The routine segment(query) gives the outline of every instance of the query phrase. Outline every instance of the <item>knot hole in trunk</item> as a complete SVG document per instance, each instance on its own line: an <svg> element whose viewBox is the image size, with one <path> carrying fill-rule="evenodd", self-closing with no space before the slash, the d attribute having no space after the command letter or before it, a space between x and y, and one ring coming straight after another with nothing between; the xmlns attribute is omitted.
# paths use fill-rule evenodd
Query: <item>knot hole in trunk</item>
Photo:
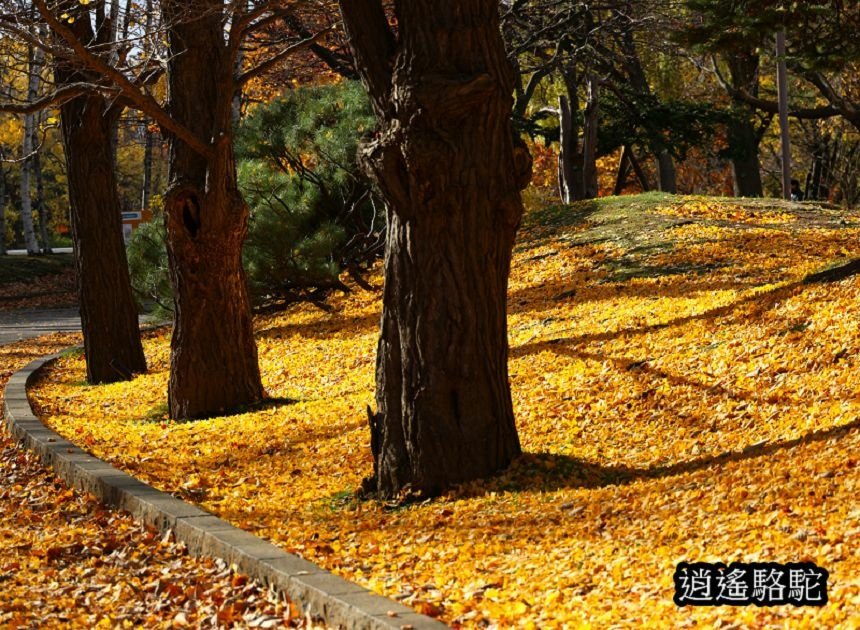
<svg viewBox="0 0 860 630"><path fill-rule="evenodd" d="M198 199L196 195L192 193L185 193L178 200L181 210L183 223L186 229L192 238L196 238L200 228L200 208Z"/></svg>

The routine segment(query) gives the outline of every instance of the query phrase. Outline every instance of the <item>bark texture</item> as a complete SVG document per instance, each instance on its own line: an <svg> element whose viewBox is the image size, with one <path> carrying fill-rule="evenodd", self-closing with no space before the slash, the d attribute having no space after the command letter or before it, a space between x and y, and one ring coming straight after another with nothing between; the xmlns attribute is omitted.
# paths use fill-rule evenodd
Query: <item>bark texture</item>
<svg viewBox="0 0 860 630"><path fill-rule="evenodd" d="M733 173L735 195L742 197L763 197L759 150L759 146L762 136L754 121L755 112L750 106L737 102L733 109L733 115L728 126L728 141ZM732 85L745 91L754 97L758 97L759 89L759 57L753 50L739 51L727 57Z"/></svg>
<svg viewBox="0 0 860 630"><path fill-rule="evenodd" d="M40 152L36 151L33 155L33 160L32 169L36 184L36 208L39 219L39 231L42 244L42 253L47 254L53 254L51 243L49 229L49 213L48 208L45 202L44 189L44 180L43 176ZM36 145L36 139L34 138L33 144Z"/></svg>
<svg viewBox="0 0 860 630"><path fill-rule="evenodd" d="M6 255L6 245L5 241L6 237L6 221L5 214L7 199L7 195L5 170L0 163L0 255ZM0 158L2 158L2 152L0 152Z"/></svg>
<svg viewBox="0 0 860 630"><path fill-rule="evenodd" d="M587 80L587 100L584 114L583 155L583 191L585 199L592 199L598 197L599 189L597 163L597 152L600 106L599 108L600 90L599 78L592 73Z"/></svg>
<svg viewBox="0 0 860 630"><path fill-rule="evenodd" d="M120 203L117 188L114 154L111 139L122 109L99 94L94 93L67 101L59 108L66 162L79 298L85 349L88 381L92 383L114 382L130 378L132 374L145 372L147 367L140 338L137 311L132 292L122 232ZM79 82L95 82L96 78L82 68L57 60L54 67L55 83L59 86ZM79 16L72 25L77 37L87 44L110 42L111 35L104 26L95 32L90 19ZM78 11L85 12L87 8L80 4Z"/></svg>
<svg viewBox="0 0 860 630"><path fill-rule="evenodd" d="M456 483L488 476L506 467L521 452L511 404L507 365L506 294L512 248L523 210L520 193L531 177L531 159L526 148L513 137L511 122L513 76L505 56L497 17L498 3L491 0L469 0L441 3L429 0L396 3L398 37L389 30L379 0L341 2L351 46L381 124L375 139L363 148L363 159L388 202L388 225L383 312L377 362L377 413L370 413L374 473L366 488L387 499L407 493L433 495Z"/></svg>
<svg viewBox="0 0 860 630"><path fill-rule="evenodd" d="M581 200L585 198L583 171L584 167L584 154L580 149L579 132L581 115L578 94L578 77L574 68L565 68L562 76L565 87L566 94L559 96L560 142L558 160L558 176L561 201L565 203Z"/></svg>
<svg viewBox="0 0 860 630"><path fill-rule="evenodd" d="M22 147L21 151L20 196L21 216L25 246L27 253L31 255L40 253L35 232L31 192L31 183L33 172L33 163L35 147L33 141L35 134L35 112L24 115ZM41 74L44 58L44 52L39 48L30 46L28 56L28 66L29 76L26 96L29 103L36 100L41 82Z"/></svg>
<svg viewBox="0 0 860 630"><path fill-rule="evenodd" d="M114 382L128 378L131 373L146 372L146 364L140 339L137 313L132 293L122 232L120 205L117 190L110 134L120 111L111 107L101 95L90 95L74 99L61 106L61 121L67 168L71 216L88 381L92 383Z"/></svg>
<svg viewBox="0 0 860 630"><path fill-rule="evenodd" d="M170 415L176 419L190 419L215 415L260 401L263 395L252 324L250 301L240 258L247 229L249 211L238 189L232 142L232 103L235 92L234 69L231 52L225 42L220 2L164 2L164 23L168 25L170 53L168 68L169 110L172 117L211 148L204 156L177 137L169 137L169 165L170 187L164 199L170 275L174 291L175 323L172 340L171 368L168 392Z"/></svg>

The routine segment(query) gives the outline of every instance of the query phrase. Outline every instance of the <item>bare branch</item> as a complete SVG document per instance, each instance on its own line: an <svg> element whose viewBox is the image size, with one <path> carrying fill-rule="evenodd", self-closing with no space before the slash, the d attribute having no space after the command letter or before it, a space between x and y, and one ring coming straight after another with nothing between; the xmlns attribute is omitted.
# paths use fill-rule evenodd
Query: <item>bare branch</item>
<svg viewBox="0 0 860 630"><path fill-rule="evenodd" d="M264 62L245 72L237 78L237 83L240 87L245 84L250 80L264 73L279 63L285 58L305 48L309 47L319 40L322 36L331 31L333 27L330 27L321 31L314 35L288 47Z"/></svg>
<svg viewBox="0 0 860 630"><path fill-rule="evenodd" d="M149 116L167 132L172 134L202 156L210 156L213 147L203 141L169 115L152 96L140 90L132 81L116 68L111 66L88 49L74 34L69 28L58 19L48 7L45 0L32 0L50 29L64 40L83 64L113 83L133 106Z"/></svg>
<svg viewBox="0 0 860 630"><path fill-rule="evenodd" d="M50 108L59 106L68 101L82 95L104 90L99 86L87 83L72 83L64 86L43 97L30 102L15 103L7 102L0 102L0 112L16 114L30 114Z"/></svg>

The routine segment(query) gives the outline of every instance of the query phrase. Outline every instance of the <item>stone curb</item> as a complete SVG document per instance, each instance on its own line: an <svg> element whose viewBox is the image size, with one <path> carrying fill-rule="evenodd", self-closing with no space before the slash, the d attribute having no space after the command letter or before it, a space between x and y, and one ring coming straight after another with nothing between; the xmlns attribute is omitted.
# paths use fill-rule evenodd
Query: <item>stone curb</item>
<svg viewBox="0 0 860 630"><path fill-rule="evenodd" d="M14 438L38 455L41 461L72 487L92 494L110 506L127 511L135 518L164 532L171 530L177 539L185 544L192 555L222 558L243 573L284 594L301 609L303 615L322 620L329 626L349 629L396 630L411 628L418 630L439 630L448 626L440 622L337 576L258 537L236 527L199 508L158 490L90 455L44 425L32 412L25 389L37 371L60 355L52 355L34 361L11 377L5 388L5 422Z"/></svg>

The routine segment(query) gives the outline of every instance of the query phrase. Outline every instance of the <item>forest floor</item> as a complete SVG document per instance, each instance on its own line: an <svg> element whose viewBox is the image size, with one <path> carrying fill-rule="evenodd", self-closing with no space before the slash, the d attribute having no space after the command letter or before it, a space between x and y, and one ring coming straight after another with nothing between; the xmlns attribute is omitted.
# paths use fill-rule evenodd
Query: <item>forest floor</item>
<svg viewBox="0 0 860 630"><path fill-rule="evenodd" d="M50 368L30 393L43 418L56 430L112 464L369 588L459 627L590 627L855 628L860 615L860 511L857 504L860 397L860 277L838 272L840 263L860 257L860 217L831 208L777 202L646 195L559 207L534 199L515 252L510 289L510 378L524 455L509 471L490 481L467 484L436 500L405 506L358 501L353 492L371 468L366 408L373 405L374 360L381 295L359 290L331 299L331 313L304 304L258 320L258 344L265 389L283 402L249 413L178 425L165 418L169 344L166 332L147 333L145 345L151 371L129 383L88 387L82 357L70 354ZM829 604L823 607L675 607L673 575L679 561L814 562L830 572Z"/></svg>
<svg viewBox="0 0 860 630"><path fill-rule="evenodd" d="M231 627L235 622L246 627L274 628L302 623L295 607L229 568L223 561L191 558L180 544L134 522L130 516L107 510L93 497L70 489L37 461L35 456L18 448L0 422L0 627L5 629L28 628L130 628ZM57 334L0 346L0 408L6 379L32 360L81 342L77 334Z"/></svg>
<svg viewBox="0 0 860 630"><path fill-rule="evenodd" d="M74 259L72 254L54 254L37 256L0 256L0 311L7 311L23 309L71 307L77 304L75 281Z"/></svg>

